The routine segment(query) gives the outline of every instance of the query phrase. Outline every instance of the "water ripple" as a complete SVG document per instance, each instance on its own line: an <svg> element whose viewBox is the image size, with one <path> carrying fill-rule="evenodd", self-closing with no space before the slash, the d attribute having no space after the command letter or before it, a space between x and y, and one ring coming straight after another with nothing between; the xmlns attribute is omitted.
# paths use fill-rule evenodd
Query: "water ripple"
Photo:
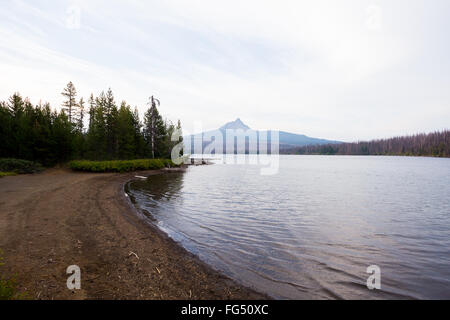
<svg viewBox="0 0 450 320"><path fill-rule="evenodd" d="M140 207L148 211L162 229L188 249L215 268L245 284L281 299L439 299L450 298L450 159L366 157L281 156L279 173L273 176L260 176L260 167L249 165L219 165L191 168L185 173L152 176L146 181L135 181L130 184L131 192ZM381 268L382 290L376 291L366 289L367 267L375 264Z"/></svg>

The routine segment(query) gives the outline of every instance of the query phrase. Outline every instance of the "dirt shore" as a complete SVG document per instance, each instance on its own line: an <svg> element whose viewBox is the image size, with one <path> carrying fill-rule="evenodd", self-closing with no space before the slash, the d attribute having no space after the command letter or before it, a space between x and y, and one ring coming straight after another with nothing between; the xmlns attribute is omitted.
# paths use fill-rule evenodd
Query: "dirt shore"
<svg viewBox="0 0 450 320"><path fill-rule="evenodd" d="M143 222L123 191L124 184L136 175L151 175L159 172L142 172L130 174L103 174L77 173L61 169L52 169L40 174L0 178L0 245L6 263L0 270L1 274L11 275L16 274L21 289L26 291L32 299L264 299L268 297L240 285L208 267L154 227ZM70 265L78 265L81 269L81 290L71 291L66 288L66 268Z"/></svg>

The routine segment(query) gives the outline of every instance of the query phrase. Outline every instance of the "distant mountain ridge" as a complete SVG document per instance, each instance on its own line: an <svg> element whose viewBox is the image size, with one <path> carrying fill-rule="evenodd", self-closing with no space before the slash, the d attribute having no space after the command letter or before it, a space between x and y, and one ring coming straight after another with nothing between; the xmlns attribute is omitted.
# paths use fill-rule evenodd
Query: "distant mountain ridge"
<svg viewBox="0 0 450 320"><path fill-rule="evenodd" d="M240 153L259 153L261 148L267 146L267 150L271 151L271 145L272 139L278 135L279 139L279 145L280 153L283 153L283 150L291 149L295 147L299 147L330 144L338 144L342 142L323 139L314 138L304 135L291 133L283 131L271 130L264 131L252 129L248 126L239 118L235 120L227 123L218 129L204 132L184 137L186 151L191 154L209 152L214 149L214 152L220 153L220 148L223 153ZM232 135L233 141L227 141L227 133ZM219 141L213 140L216 136L223 140L221 145ZM250 136L253 140L253 144L250 143ZM254 146L255 142L258 146Z"/></svg>

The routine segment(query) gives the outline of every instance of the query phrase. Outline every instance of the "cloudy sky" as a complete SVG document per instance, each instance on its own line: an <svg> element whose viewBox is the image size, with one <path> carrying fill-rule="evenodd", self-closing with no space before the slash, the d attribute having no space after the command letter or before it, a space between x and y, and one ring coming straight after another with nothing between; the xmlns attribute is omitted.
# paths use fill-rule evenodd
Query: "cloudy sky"
<svg viewBox="0 0 450 320"><path fill-rule="evenodd" d="M48 101L57 109L63 100L60 94L67 81L73 81L81 95L86 98L111 86L117 99L124 100L143 111L150 95L156 95L161 101L161 112L171 120L181 119L186 132L192 133L196 121L200 121L204 129L213 129L239 117L253 129L279 129L317 137L350 141L432 131L450 127L450 0L376 0L244 1L182 0L159 1L87 1L0 0L0 100L5 100L16 90L33 102Z"/></svg>

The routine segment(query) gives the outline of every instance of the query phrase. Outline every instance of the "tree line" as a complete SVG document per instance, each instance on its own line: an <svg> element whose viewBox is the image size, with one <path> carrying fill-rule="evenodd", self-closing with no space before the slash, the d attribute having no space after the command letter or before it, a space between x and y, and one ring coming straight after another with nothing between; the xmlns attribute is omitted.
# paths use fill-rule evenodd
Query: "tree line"
<svg viewBox="0 0 450 320"><path fill-rule="evenodd" d="M450 157L450 130L444 130L426 134L418 134L410 136L395 137L388 139L382 139L364 142L333 144L309 146L294 148L284 151L288 154L309 154L332 155L387 155L410 156L422 156L445 157Z"/></svg>
<svg viewBox="0 0 450 320"><path fill-rule="evenodd" d="M0 102L0 158L15 158L36 161L48 166L74 159L101 160L127 160L145 158L170 158L172 148L182 141L181 124L179 120L176 125L170 121L163 119L158 110L160 104L158 100L152 96L150 100L142 122L136 107L132 109L124 100L118 105L110 88L98 96L90 95L87 106L83 98L77 99L77 92L73 83L69 82L62 94L65 99L59 112L52 109L49 103L34 105L27 98L23 98L19 93L13 94L8 101ZM172 136L175 131L179 132L177 141L172 141Z"/></svg>

